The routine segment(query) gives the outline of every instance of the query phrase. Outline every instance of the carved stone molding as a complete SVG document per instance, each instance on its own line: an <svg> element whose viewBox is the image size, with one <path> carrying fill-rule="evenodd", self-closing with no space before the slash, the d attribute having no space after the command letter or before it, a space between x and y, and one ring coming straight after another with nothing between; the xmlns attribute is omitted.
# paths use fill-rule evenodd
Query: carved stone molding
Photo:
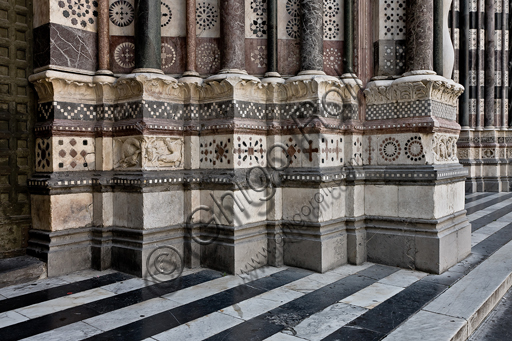
<svg viewBox="0 0 512 341"><path fill-rule="evenodd" d="M461 85L442 77L429 77L422 79L418 75L413 77L406 77L393 82L385 81L370 82L368 86L364 91L368 105L373 105L390 103L395 102L402 102L422 100L434 100L454 106L456 106L458 98L462 93L464 89Z"/></svg>
<svg viewBox="0 0 512 341"><path fill-rule="evenodd" d="M95 84L93 81L93 77L89 76L70 74L54 71L46 71L30 76L29 79L34 85L38 94L40 103L55 101L59 101L76 103L76 102L92 104L96 104L96 95Z"/></svg>
<svg viewBox="0 0 512 341"><path fill-rule="evenodd" d="M435 162L458 162L457 153L457 142L458 136L441 134L434 134L432 138L432 150L434 157Z"/></svg>
<svg viewBox="0 0 512 341"><path fill-rule="evenodd" d="M156 169L183 169L183 151L184 143L183 139L177 138L153 136L131 136L129 137L119 137L113 139L114 163L114 168L119 170L122 169L143 169L147 170Z"/></svg>

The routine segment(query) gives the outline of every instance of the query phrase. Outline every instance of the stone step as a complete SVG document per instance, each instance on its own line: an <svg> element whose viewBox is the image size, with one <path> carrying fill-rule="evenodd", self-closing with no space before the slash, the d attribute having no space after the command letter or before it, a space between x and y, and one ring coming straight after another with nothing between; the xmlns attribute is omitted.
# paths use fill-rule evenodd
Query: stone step
<svg viewBox="0 0 512 341"><path fill-rule="evenodd" d="M19 257L9 258L0 260L0 288L16 284L19 284L28 282L43 278L45 278L47 273L46 268L46 263L45 263L34 257L26 256L21 256Z"/></svg>
<svg viewBox="0 0 512 341"><path fill-rule="evenodd" d="M490 313L512 285L512 241L510 241L439 296L387 336L384 340L388 341L411 340L467 340Z"/></svg>

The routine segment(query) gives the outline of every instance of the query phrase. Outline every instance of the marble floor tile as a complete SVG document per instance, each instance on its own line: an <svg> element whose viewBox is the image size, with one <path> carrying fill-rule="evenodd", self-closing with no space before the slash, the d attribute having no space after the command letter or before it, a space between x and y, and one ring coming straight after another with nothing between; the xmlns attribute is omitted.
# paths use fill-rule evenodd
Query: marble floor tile
<svg viewBox="0 0 512 341"><path fill-rule="evenodd" d="M404 288L410 285L424 277L428 275L427 273L417 271L405 270L400 270L394 273L389 276L378 281L378 283L396 286Z"/></svg>
<svg viewBox="0 0 512 341"><path fill-rule="evenodd" d="M42 290L48 289L62 285L70 283L59 278L47 278L22 284L5 287L0 289L0 295L1 295L7 298L10 298Z"/></svg>
<svg viewBox="0 0 512 341"><path fill-rule="evenodd" d="M288 284L283 287L290 290L293 290L304 294L312 292L326 285L326 284L309 278L309 276Z"/></svg>
<svg viewBox="0 0 512 341"><path fill-rule="evenodd" d="M30 318L34 318L60 311L95 301L114 296L116 294L101 288L98 288L89 290L51 300L44 302L21 308L14 310L19 313Z"/></svg>
<svg viewBox="0 0 512 341"><path fill-rule="evenodd" d="M212 295L216 293L230 289L242 284L249 282L247 277L235 276L230 275L188 288L162 296L163 297L184 304ZM250 279L253 280L259 279L284 270L288 268L283 267L279 268L271 267L267 267L253 273L251 271Z"/></svg>
<svg viewBox="0 0 512 341"><path fill-rule="evenodd" d="M363 263L365 264L357 265L344 265L331 271L339 274L347 276L352 275L358 272L366 269L374 265L374 263L368 262Z"/></svg>
<svg viewBox="0 0 512 341"><path fill-rule="evenodd" d="M282 333L277 333L272 336L268 338L267 338L263 341L303 341L304 339L296 337Z"/></svg>
<svg viewBox="0 0 512 341"><path fill-rule="evenodd" d="M365 308L371 309L375 307L384 301L397 294L404 289L400 287L378 283L375 283L340 301L340 302L357 306Z"/></svg>
<svg viewBox="0 0 512 341"><path fill-rule="evenodd" d="M6 299L6 297L2 295L0 295L0 300L2 300Z"/></svg>
<svg viewBox="0 0 512 341"><path fill-rule="evenodd" d="M489 201L495 199L499 197L500 196L496 196L492 195L490 196L484 197L469 203L465 205L465 209L470 208L475 206Z"/></svg>
<svg viewBox="0 0 512 341"><path fill-rule="evenodd" d="M221 310L219 312L244 320L248 320L280 306L304 295L299 292L282 288L278 288L231 306Z"/></svg>
<svg viewBox="0 0 512 341"><path fill-rule="evenodd" d="M35 336L23 339L25 341L61 341L80 340L85 339L98 334L102 332L101 331L86 323L82 322L78 322L73 324L46 332Z"/></svg>
<svg viewBox="0 0 512 341"><path fill-rule="evenodd" d="M9 311L1 313L0 314L0 328L1 328L15 324L21 322L29 320L27 317L20 314L15 311Z"/></svg>
<svg viewBox="0 0 512 341"><path fill-rule="evenodd" d="M320 312L312 315L293 328L297 334L294 336L311 341L321 340L346 324L368 311L368 309L343 303L339 303L332 305ZM286 335L291 332L285 331Z"/></svg>
<svg viewBox="0 0 512 341"><path fill-rule="evenodd" d="M207 338L227 329L244 322L244 320L216 312L210 314L177 327L159 334L152 336L155 339L161 341L182 341L201 340Z"/></svg>
<svg viewBox="0 0 512 341"><path fill-rule="evenodd" d="M142 288L146 286L155 284L154 282L150 281L140 278L134 278L114 283L102 287L102 289L110 291L116 294L120 294L134 290Z"/></svg>
<svg viewBox="0 0 512 341"><path fill-rule="evenodd" d="M181 304L168 299L158 297L136 304L104 314L100 315L85 320L83 321L103 331L111 330L136 321L142 318L151 316L180 306Z"/></svg>

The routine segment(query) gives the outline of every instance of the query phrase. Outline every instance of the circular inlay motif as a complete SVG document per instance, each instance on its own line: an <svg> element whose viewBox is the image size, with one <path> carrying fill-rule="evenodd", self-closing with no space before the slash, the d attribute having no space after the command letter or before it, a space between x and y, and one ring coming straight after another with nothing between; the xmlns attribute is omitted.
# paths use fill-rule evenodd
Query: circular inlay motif
<svg viewBox="0 0 512 341"><path fill-rule="evenodd" d="M172 12L169 5L162 1L161 4L161 27L165 27L166 26L171 22L172 16Z"/></svg>
<svg viewBox="0 0 512 341"><path fill-rule="evenodd" d="M210 43L204 43L199 46L198 51L198 56L197 63L199 67L207 72L211 72L219 67L220 63L220 52L216 44Z"/></svg>
<svg viewBox="0 0 512 341"><path fill-rule="evenodd" d="M324 0L324 17L333 19L338 14L340 10L339 3L335 0Z"/></svg>
<svg viewBox="0 0 512 341"><path fill-rule="evenodd" d="M196 13L196 21L197 29L202 31L212 29L217 22L218 18L218 13L216 8L212 4L205 2L201 2L197 4Z"/></svg>
<svg viewBox="0 0 512 341"><path fill-rule="evenodd" d="M170 44L166 43L162 43L161 48L161 58L162 68L166 68L172 66L174 63L176 59L176 55L175 48Z"/></svg>
<svg viewBox="0 0 512 341"><path fill-rule="evenodd" d="M324 20L324 38L327 39L334 39L339 35L340 29L339 25L336 21L329 19L328 20Z"/></svg>
<svg viewBox="0 0 512 341"><path fill-rule="evenodd" d="M298 18L300 17L300 0L287 0L286 5L286 10L287 12L291 17Z"/></svg>
<svg viewBox="0 0 512 341"><path fill-rule="evenodd" d="M114 54L114 58L118 65L124 68L133 68L135 65L135 55L134 53L135 49L135 45L129 42L125 42L118 45L115 49Z"/></svg>
<svg viewBox="0 0 512 341"><path fill-rule="evenodd" d="M286 26L286 31L289 37L295 39L299 38L300 36L299 26L300 24L300 19L298 18L291 18L288 22Z"/></svg>
<svg viewBox="0 0 512 341"><path fill-rule="evenodd" d="M419 161L425 157L423 151L423 146L421 142L421 137L417 136L414 136L407 140L406 144L405 145L405 156L412 161Z"/></svg>
<svg viewBox="0 0 512 341"><path fill-rule="evenodd" d="M255 36L261 38L263 37L268 33L266 32L267 28L267 24L265 19L264 21L261 17L251 21L250 28L252 32Z"/></svg>
<svg viewBox="0 0 512 341"><path fill-rule="evenodd" d="M255 1L251 1L251 6L250 4L251 10L254 14L255 13L256 16L264 16L262 15L266 14L266 0L253 0Z"/></svg>
<svg viewBox="0 0 512 341"><path fill-rule="evenodd" d="M342 56L338 49L334 48L330 48L325 51L324 56L324 66L325 68L338 69L340 68L342 60Z"/></svg>
<svg viewBox="0 0 512 341"><path fill-rule="evenodd" d="M71 24L74 25L78 25L78 24L84 28L86 28L88 24L94 24L94 18L92 17L97 17L98 13L95 9L97 8L98 4L96 1L86 0L68 0L64 1L62 0L58 2L58 6L63 10L62 13L65 18L71 18Z"/></svg>
<svg viewBox="0 0 512 341"><path fill-rule="evenodd" d="M134 18L134 9L132 5L128 2L124 0L119 0L112 3L109 8L109 17L111 22L115 25L121 27L125 27L129 25L133 22Z"/></svg>
<svg viewBox="0 0 512 341"><path fill-rule="evenodd" d="M400 142L396 139L392 137L388 137L383 140L380 145L379 149L379 153L384 160L389 162L397 160L401 153L401 149Z"/></svg>

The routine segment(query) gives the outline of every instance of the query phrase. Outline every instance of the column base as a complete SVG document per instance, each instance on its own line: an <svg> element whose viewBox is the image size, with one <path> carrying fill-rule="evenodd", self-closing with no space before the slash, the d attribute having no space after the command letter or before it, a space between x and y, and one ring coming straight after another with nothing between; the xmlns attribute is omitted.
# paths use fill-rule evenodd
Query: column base
<svg viewBox="0 0 512 341"><path fill-rule="evenodd" d="M137 68L132 71L132 74L139 73L149 73L162 74L163 76L164 72L163 71L159 69L149 68Z"/></svg>
<svg viewBox="0 0 512 341"><path fill-rule="evenodd" d="M268 72L263 76L266 77L262 79L261 82L264 83L285 83L285 81L278 72Z"/></svg>
<svg viewBox="0 0 512 341"><path fill-rule="evenodd" d="M200 74L194 71L186 71L179 80L179 82L184 83L195 83L199 85L203 83L204 81L205 80L198 75Z"/></svg>
<svg viewBox="0 0 512 341"><path fill-rule="evenodd" d="M114 73L112 71L108 70L98 70L97 72L96 70L96 75L115 76L114 75Z"/></svg>

